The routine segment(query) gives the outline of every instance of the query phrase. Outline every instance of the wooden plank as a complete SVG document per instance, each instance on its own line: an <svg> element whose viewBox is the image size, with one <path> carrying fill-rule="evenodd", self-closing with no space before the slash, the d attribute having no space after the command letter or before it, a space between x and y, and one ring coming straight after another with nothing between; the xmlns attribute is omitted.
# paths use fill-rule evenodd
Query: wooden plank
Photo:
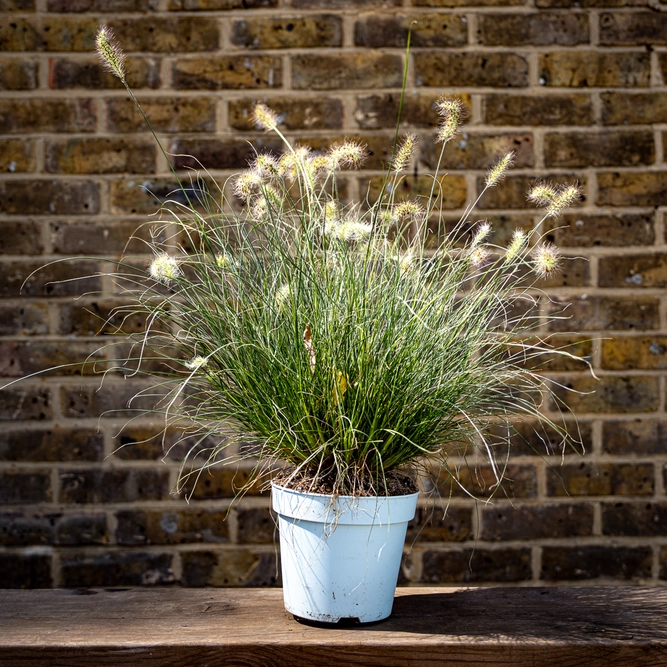
<svg viewBox="0 0 667 667"><path fill-rule="evenodd" d="M282 591L274 589L153 589L0 591L0 663L1 667L28 666L140 665L149 667L238 666L342 667L346 665L397 667L503 665L515 667L639 667L667 666L667 588L600 587L592 588L399 589L391 619L371 626L324 628L298 623L282 606Z"/></svg>

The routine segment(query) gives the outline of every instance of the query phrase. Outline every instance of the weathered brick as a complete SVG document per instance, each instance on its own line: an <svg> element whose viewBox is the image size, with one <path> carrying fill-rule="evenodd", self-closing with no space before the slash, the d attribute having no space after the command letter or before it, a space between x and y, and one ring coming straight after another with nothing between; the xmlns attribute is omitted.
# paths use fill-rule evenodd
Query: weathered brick
<svg viewBox="0 0 667 667"><path fill-rule="evenodd" d="M82 374L90 375L103 369L103 352L99 347L99 343L63 342L47 341L39 342L34 340L29 342L0 342L0 376L15 377L24 377L30 374L37 373L45 375L69 376Z"/></svg>
<svg viewBox="0 0 667 667"><path fill-rule="evenodd" d="M0 335L35 335L48 333L49 328L48 317L48 313L45 306L33 304L25 304L19 305L21 306L0 304Z"/></svg>
<svg viewBox="0 0 667 667"><path fill-rule="evenodd" d="M251 471L246 469L237 469L227 466L221 466L203 471L197 480L187 480L184 489L185 495L193 500L203 500L233 498L237 496L242 488L249 484L251 477ZM245 494L251 496L266 495L269 491L262 491L263 486L262 482L269 481L264 478L248 486Z"/></svg>
<svg viewBox="0 0 667 667"><path fill-rule="evenodd" d="M606 125L662 123L667 114L667 93L657 92L647 93L606 92L601 94L602 109L601 113L602 123Z"/></svg>
<svg viewBox="0 0 667 667"><path fill-rule="evenodd" d="M51 419L53 415L53 396L50 389L20 386L13 388L8 388L0 391L0 421L29 420L38 420Z"/></svg>
<svg viewBox="0 0 667 667"><path fill-rule="evenodd" d="M54 253L64 254L69 257L75 254L101 255L114 254L120 255L129 253L133 255L150 252L145 242L150 239L150 231L155 231L157 240L161 237L156 226L148 225L140 225L135 221L120 221L114 220L105 222L72 220L49 223L48 232Z"/></svg>
<svg viewBox="0 0 667 667"><path fill-rule="evenodd" d="M101 286L101 280L96 274L99 269L98 265L94 262L84 260L53 263L47 266L32 260L0 263L0 297L31 296L54 296L77 295L88 290L99 290Z"/></svg>
<svg viewBox="0 0 667 667"><path fill-rule="evenodd" d="M625 536L664 536L667 523L667 503L644 502L628 502L602 503L602 531L604 535Z"/></svg>
<svg viewBox="0 0 667 667"><path fill-rule="evenodd" d="M259 102L265 103L278 115L280 128L290 130L342 129L344 113L341 99L323 97L311 98L274 97L258 100L246 98L229 101L229 126L238 130L248 131L257 129L252 120L252 113L255 105Z"/></svg>
<svg viewBox="0 0 667 667"><path fill-rule="evenodd" d="M489 499L518 498L533 497L537 495L537 480L535 467L531 465L509 463L504 469L504 479L499 487L496 474L491 466L485 465L472 465L464 464L454 469L455 480L449 474L443 471L439 479L435 482L440 496L444 498L452 497Z"/></svg>
<svg viewBox="0 0 667 667"><path fill-rule="evenodd" d="M52 545L80 545L103 544L107 542L106 516L102 514L64 514L60 512L38 513L15 512L0 512L0 545L7 546Z"/></svg>
<svg viewBox="0 0 667 667"><path fill-rule="evenodd" d="M159 500L166 499L169 494L169 474L167 470L133 469L119 469L93 470L89 469L71 470L64 470L59 473L61 487L59 501L65 503L108 503L131 502L141 500Z"/></svg>
<svg viewBox="0 0 667 667"><path fill-rule="evenodd" d="M31 12L35 11L35 0L0 0L0 11L10 11Z"/></svg>
<svg viewBox="0 0 667 667"><path fill-rule="evenodd" d="M277 517L267 508L240 508L236 511L238 528L237 541L242 544L273 544L278 535Z"/></svg>
<svg viewBox="0 0 667 667"><path fill-rule="evenodd" d="M85 304L76 303L59 306L58 317L58 333L62 335L76 335L80 336L109 335L121 333L130 334L144 332L148 315L116 309L124 304L122 301L95 301Z"/></svg>
<svg viewBox="0 0 667 667"><path fill-rule="evenodd" d="M308 15L301 17L286 17L272 18L264 16L260 18L239 19L232 22L231 31L231 45L248 49L272 49L295 48L330 47L340 47L342 43L342 21L340 17L329 15Z"/></svg>
<svg viewBox="0 0 667 667"><path fill-rule="evenodd" d="M659 558L660 566L659 577L663 580L667 580L667 547L662 547L659 552Z"/></svg>
<svg viewBox="0 0 667 667"><path fill-rule="evenodd" d="M547 471L547 495L561 497L570 496L649 496L654 494L654 464L646 463L631 464L627 463L596 463L580 462L576 463L549 467Z"/></svg>
<svg viewBox="0 0 667 667"><path fill-rule="evenodd" d="M125 52L137 51L144 53L148 52L169 53L188 53L217 50L219 43L219 34L217 22L206 17L165 17L148 16L139 18L113 19L108 22L109 27L113 30L116 35L122 35L122 45Z"/></svg>
<svg viewBox="0 0 667 667"><path fill-rule="evenodd" d="M393 136L385 135L364 135L347 133L346 135L330 136L325 137L319 136L310 137L306 136L302 138L302 143L312 148L316 154L323 154L333 145L342 143L346 140L356 141L364 146L365 158L361 166L362 169L384 170L388 166L391 156L391 152L393 140Z"/></svg>
<svg viewBox="0 0 667 667"><path fill-rule="evenodd" d="M173 87L179 89L204 89L208 90L273 88L282 86L282 64L280 58L269 56L210 56L212 57L179 59L173 66L172 73Z"/></svg>
<svg viewBox="0 0 667 667"><path fill-rule="evenodd" d="M35 153L35 142L30 140L10 139L5 140L0 140L0 172L18 173L35 171L36 164Z"/></svg>
<svg viewBox="0 0 667 667"><path fill-rule="evenodd" d="M375 13L360 16L356 21L354 37L356 45L373 48L396 47L406 47L408 33L411 29L411 47L451 47L462 46L467 43L467 22L466 17L452 14L414 14L409 16L397 14L385 15Z"/></svg>
<svg viewBox="0 0 667 667"><path fill-rule="evenodd" d="M592 449L592 432L590 423L581 421L574 423L555 420L561 431L565 430L571 436L571 442L566 441L563 434L552 427L542 424L526 421L513 424L513 431L510 435L510 451L513 456L531 456L536 455L541 457L553 455L565 456L572 455L580 456ZM506 443L507 435L507 427L499 425L490 429L489 434L496 441L500 440ZM505 443L501 447L507 448Z"/></svg>
<svg viewBox="0 0 667 667"><path fill-rule="evenodd" d="M248 9L273 8L278 6L278 0L169 0L167 8L171 11L195 11L200 10L204 11L221 10Z"/></svg>
<svg viewBox="0 0 667 667"><path fill-rule="evenodd" d="M102 586L137 586L156 585L173 583L172 554L131 552L112 552L101 554L69 554L63 555L61 563L62 586L72 588Z"/></svg>
<svg viewBox="0 0 667 667"><path fill-rule="evenodd" d="M81 52L94 51L95 45L95 37L100 23L95 18L67 17L56 16L48 17L44 16L36 28L38 32L36 50L54 52Z"/></svg>
<svg viewBox="0 0 667 667"><path fill-rule="evenodd" d="M4 220L2 223L3 234L0 235L0 254L13 255L38 255L43 253L44 249L42 234L42 223L34 220Z"/></svg>
<svg viewBox="0 0 667 667"><path fill-rule="evenodd" d="M535 178L529 175L515 175L509 174L499 186L488 189L480 203L480 207L486 209L508 208L517 209L534 209L534 204L528 202L527 196L529 191L536 183ZM544 176L545 180L555 185L568 185L577 181L585 192L585 179L579 178L572 174L567 175L556 174ZM479 193L485 188L485 176L477 179L477 189Z"/></svg>
<svg viewBox="0 0 667 667"><path fill-rule="evenodd" d="M12 21L4 21L0 26L0 51L32 51L39 50L43 45L37 25L37 21L33 18L25 18L13 17Z"/></svg>
<svg viewBox="0 0 667 667"><path fill-rule="evenodd" d="M153 128L157 132L214 132L216 127L216 100L208 98L176 98L172 96L165 98L154 98L140 99L141 106L148 117ZM131 132L146 132L146 123L133 101L129 99L114 98L107 101L107 129L112 132L124 133Z"/></svg>
<svg viewBox="0 0 667 667"><path fill-rule="evenodd" d="M602 341L601 360L602 368L610 370L661 370L667 368L667 336L656 336L640 336L607 338Z"/></svg>
<svg viewBox="0 0 667 667"><path fill-rule="evenodd" d="M466 183L464 177L455 175L450 175L438 178L433 197L435 205L436 201L442 209L452 209L459 208L465 205L467 192ZM431 192L433 181L429 176L412 176L402 180L396 191L396 200L422 198L428 198ZM370 201L376 201L381 191L382 178L373 178L369 180L360 178L360 192L368 192Z"/></svg>
<svg viewBox="0 0 667 667"><path fill-rule="evenodd" d="M547 307L549 313L557 315L559 319L554 319L549 322L549 329L553 331L587 331L608 330L612 331L658 329L660 325L659 320L659 299L651 297L599 297L584 295L580 296L551 297Z"/></svg>
<svg viewBox="0 0 667 667"><path fill-rule="evenodd" d="M636 578L650 578L652 567L652 552L650 547L629 547L598 545L576 547L544 547L542 555L542 567L540 578L549 581L577 581L594 579L604 577L625 580Z"/></svg>
<svg viewBox="0 0 667 667"><path fill-rule="evenodd" d="M152 11L158 8L158 4L157 0L48 0L47 6L47 10L51 12L85 12L89 11L98 12L105 12L108 14L112 12L139 12Z"/></svg>
<svg viewBox="0 0 667 667"><path fill-rule="evenodd" d="M426 550L422 556L422 569L421 582L434 584L443 583L511 582L531 580L531 555L529 549L488 549L476 548L460 550Z"/></svg>
<svg viewBox="0 0 667 667"><path fill-rule="evenodd" d="M472 509L468 507L458 507L449 505L446 509L435 507L418 507L415 517L408 525L407 544L426 542L460 542L472 539L473 535L472 522Z"/></svg>
<svg viewBox="0 0 667 667"><path fill-rule="evenodd" d="M205 184L201 179L191 183L185 182L182 189L176 181L164 179L128 180L113 180L110 190L111 213L148 214L154 214L164 205L169 206L169 203L185 205L190 201L196 202L199 196L205 196Z"/></svg>
<svg viewBox="0 0 667 667"><path fill-rule="evenodd" d="M598 279L600 287L667 287L667 255L656 253L650 254L642 254L600 258Z"/></svg>
<svg viewBox="0 0 667 667"><path fill-rule="evenodd" d="M85 59L51 58L49 62L49 73L48 84L50 89L72 89L76 88L93 89L124 89L122 82L113 74L106 71L98 59ZM125 62L127 84L134 90L145 88L159 88L161 84L160 69L160 60L157 58L134 56Z"/></svg>
<svg viewBox="0 0 667 667"><path fill-rule="evenodd" d="M656 411L659 406L659 378L642 376L605 376L598 380L591 377L584 376L573 378L562 378L559 385L553 385L552 390L559 400L572 410L576 414L589 412L594 413L638 413Z"/></svg>
<svg viewBox="0 0 667 667"><path fill-rule="evenodd" d="M0 558L0 587L13 589L20 588L50 588L53 584L51 574L51 554L1 553Z"/></svg>
<svg viewBox="0 0 667 667"><path fill-rule="evenodd" d="M482 525L479 538L489 540L530 540L548 538L578 537L591 535L593 527L593 506L589 504L560 504L556 505L491 507L481 509Z"/></svg>
<svg viewBox="0 0 667 667"><path fill-rule="evenodd" d="M90 181L32 180L14 180L0 183L0 213L17 214L44 214L67 215L81 215L98 213L100 205L99 188L98 184Z"/></svg>
<svg viewBox="0 0 667 667"><path fill-rule="evenodd" d="M111 139L107 138L93 139L87 138L48 142L46 148L46 171L52 173L151 173L155 172L155 146L146 140L120 139Z"/></svg>
<svg viewBox="0 0 667 667"><path fill-rule="evenodd" d="M124 545L162 544L205 543L221 543L230 541L226 510L186 509L179 509L123 511L116 513L117 525L115 533L117 543Z"/></svg>
<svg viewBox="0 0 667 667"><path fill-rule="evenodd" d="M139 426L132 424L128 424L123 429L121 433L114 438L113 450L113 457L123 460L156 460L163 457L168 449L168 437L166 443L163 447L163 436L159 428L147 426Z"/></svg>
<svg viewBox="0 0 667 667"><path fill-rule="evenodd" d="M357 124L364 129L395 128L399 114L400 94L394 93L364 95L357 97L354 117ZM435 127L439 120L435 106L441 95L424 93L408 92L404 98L401 116L401 127ZM471 112L471 99L469 94L448 96L461 102L466 107L468 117Z"/></svg>
<svg viewBox="0 0 667 667"><path fill-rule="evenodd" d="M293 88L297 90L320 90L393 87L401 85L403 66L403 56L371 52L317 55L315 54L292 55L292 72Z"/></svg>
<svg viewBox="0 0 667 667"><path fill-rule="evenodd" d="M612 214L593 215L580 213L568 214L555 218L551 218L546 221L544 229L547 239L560 247L588 247L592 246L625 247L636 245L640 246L653 245L655 240L653 213L645 213Z"/></svg>
<svg viewBox="0 0 667 667"><path fill-rule="evenodd" d="M51 99L0 99L0 132L6 134L13 134L59 132L93 132L96 127L96 114L93 100L87 99L67 100Z"/></svg>
<svg viewBox="0 0 667 667"><path fill-rule="evenodd" d="M38 66L36 62L27 58L0 58L0 90L34 90L38 85Z"/></svg>
<svg viewBox="0 0 667 667"><path fill-rule="evenodd" d="M526 367L534 371L543 372L587 371L587 364L591 363L593 348L592 342L589 337L584 338L576 335L561 334L556 336L550 336L548 342L555 350L562 349L567 354L559 354L555 352L545 352L537 354L525 363ZM533 344L543 345L542 340L530 340L526 341ZM567 276L568 280L572 282L572 276Z"/></svg>
<svg viewBox="0 0 667 667"><path fill-rule="evenodd" d="M544 158L546 167L571 167L632 166L653 164L655 160L655 152L653 132L647 131L625 131L593 133L589 132L572 132L546 133L544 140Z"/></svg>
<svg viewBox="0 0 667 667"><path fill-rule="evenodd" d="M600 44L608 46L641 45L667 45L667 15L654 12L632 12L628 13L602 13L599 18L600 32Z"/></svg>
<svg viewBox="0 0 667 667"><path fill-rule="evenodd" d="M23 461L32 462L45 461L49 462L68 461L87 461L101 460L103 456L103 435L95 430L86 428L70 429L57 427L47 430L11 430L7 429L0 433L0 461Z"/></svg>
<svg viewBox="0 0 667 667"><path fill-rule="evenodd" d="M535 6L539 8L568 8L572 7L577 9L582 8L611 7L625 7L646 6L650 0L535 0Z"/></svg>
<svg viewBox="0 0 667 667"><path fill-rule="evenodd" d="M415 72L417 86L444 87L474 87L479 86L524 87L528 86L528 63L524 58L516 54L496 53L449 53L423 52L414 54Z"/></svg>
<svg viewBox="0 0 667 667"><path fill-rule="evenodd" d="M667 53L663 52L658 54L658 64L662 77L663 81L667 79Z"/></svg>
<svg viewBox="0 0 667 667"><path fill-rule="evenodd" d="M247 169L249 164L255 157L257 153L271 152L275 153L281 152L284 145L280 139L269 136L265 138L254 139L251 144L243 138L227 140L209 139L187 139L174 141L170 146L170 152L176 155L174 162L177 169L189 168L198 169L201 163L208 169L231 169L238 170Z"/></svg>
<svg viewBox="0 0 667 667"><path fill-rule="evenodd" d="M139 382L132 383L128 382L117 383L111 382L106 382L100 387L98 383L88 386L61 386L60 395L61 411L64 416L70 418L110 417L117 418L137 416L137 411L147 411L155 408L155 404L159 401L159 392L151 392L152 396L147 395L145 383Z"/></svg>
<svg viewBox="0 0 667 667"><path fill-rule="evenodd" d="M280 568L273 550L268 551L255 551L244 548L220 551L181 551L182 568L181 585L195 587L212 586L216 587L237 586L280 586Z"/></svg>
<svg viewBox="0 0 667 667"><path fill-rule="evenodd" d="M475 134L463 132L458 140L452 142L452 146L445 150L441 164L441 168L450 169L488 169L496 163L498 159L511 150L515 152L515 159L514 166L518 168L534 166L533 137L531 133L515 134ZM420 160L431 169L435 169L439 159L442 146L431 141L426 141L421 145Z"/></svg>
<svg viewBox="0 0 667 667"><path fill-rule="evenodd" d="M413 0L412 4L416 7L440 7L444 8L478 6L513 6L525 4L525 0Z"/></svg>
<svg viewBox="0 0 667 667"><path fill-rule="evenodd" d="M635 419L622 421L607 421L603 423L602 440L603 451L610 454L629 455L662 454L667 453L667 422L650 419L645 420Z"/></svg>
<svg viewBox="0 0 667 667"><path fill-rule="evenodd" d="M541 12L526 14L479 14L478 42L490 46L555 45L572 46L589 42L589 35L588 16L583 13L558 13Z"/></svg>
<svg viewBox="0 0 667 667"><path fill-rule="evenodd" d="M648 87L650 80L650 54L633 52L604 52L558 51L541 55L539 63L540 81L542 85L553 87L574 87L578 88L597 87Z"/></svg>
<svg viewBox="0 0 667 667"><path fill-rule="evenodd" d="M0 471L0 505L27 504L48 502L52 500L50 471L32 471Z"/></svg>
<svg viewBox="0 0 667 667"><path fill-rule="evenodd" d="M588 94L574 93L569 95L552 94L533 97L517 95L493 94L485 96L483 104L484 121L489 124L498 125L552 126L557 125L590 125L594 123L594 118L591 98Z"/></svg>

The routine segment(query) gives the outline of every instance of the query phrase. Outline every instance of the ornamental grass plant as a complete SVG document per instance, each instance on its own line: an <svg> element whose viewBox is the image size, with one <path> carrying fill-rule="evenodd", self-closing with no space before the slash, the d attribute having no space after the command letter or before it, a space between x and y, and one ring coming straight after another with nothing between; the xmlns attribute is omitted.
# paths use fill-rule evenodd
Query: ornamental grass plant
<svg viewBox="0 0 667 667"><path fill-rule="evenodd" d="M532 367L546 355L570 355L566 349L555 349L535 333L544 322L535 309L538 280L558 270L559 251L543 239L542 224L578 199L578 187L538 183L528 197L544 210L542 220L527 232L517 229L506 247L491 243L492 225L474 219L474 209L489 189L498 186L512 164L512 153L504 154L487 174L483 190L456 223L446 225L441 213L440 168L442 155L462 124L464 109L458 101L442 98L434 108L440 154L429 196L400 200L399 187L415 156L416 136L397 137L377 198L350 202L340 192L340 172L358 167L364 160L365 146L348 140L320 153L293 143L281 133L279 117L262 103L254 109L255 125L283 139L282 155L257 154L247 170L221 185L205 175L183 186L166 205L149 244L154 257L147 267L129 258L120 262L115 277L130 300L121 314L146 313L146 332L135 341L123 367L126 373L147 375L168 429L177 428L195 444L184 457L180 484L211 466L251 457L257 477L278 462L286 467L280 484L342 495L372 495L390 492L388 481L399 472L434 463L457 477L449 458L453 451L482 457L492 468L497 486L503 480L509 441L517 420L525 419L556 432L566 444L570 438L561 420L551 420L542 409L551 392L548 381ZM122 55L105 27L98 33L98 50L107 67L126 85Z"/></svg>

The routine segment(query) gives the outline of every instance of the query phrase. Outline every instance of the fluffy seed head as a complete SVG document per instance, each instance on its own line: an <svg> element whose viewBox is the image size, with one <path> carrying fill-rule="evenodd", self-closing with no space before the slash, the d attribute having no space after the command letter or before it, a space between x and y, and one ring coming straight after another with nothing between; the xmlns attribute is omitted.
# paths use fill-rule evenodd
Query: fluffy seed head
<svg viewBox="0 0 667 667"><path fill-rule="evenodd" d="M507 248L505 256L505 261L509 263L520 254L527 241L527 237L524 231L519 228L515 229L510 243Z"/></svg>
<svg viewBox="0 0 667 667"><path fill-rule="evenodd" d="M353 219L348 219L339 224L333 223L325 225L324 233L338 239L349 242L358 242L363 241L371 235L372 231L372 225Z"/></svg>
<svg viewBox="0 0 667 667"><path fill-rule="evenodd" d="M251 166L251 169L262 179L268 179L278 177L278 163L275 157L269 154L261 154L256 157Z"/></svg>
<svg viewBox="0 0 667 667"><path fill-rule="evenodd" d="M363 162L366 154L366 148L363 144L353 141L347 141L333 146L328 151L327 156L330 161L332 170L337 170L345 167L356 168Z"/></svg>
<svg viewBox="0 0 667 667"><path fill-rule="evenodd" d="M528 200L536 205L544 207L549 205L557 195L557 191L555 187L550 184L542 182L539 182L528 192Z"/></svg>
<svg viewBox="0 0 667 667"><path fill-rule="evenodd" d="M224 271L229 271L232 267L232 261L228 255L224 253L215 255L215 261L217 266Z"/></svg>
<svg viewBox="0 0 667 667"><path fill-rule="evenodd" d="M436 110L442 119L437 136L437 141L447 142L455 135L466 113L466 107L460 100L451 98L441 98L436 104Z"/></svg>
<svg viewBox="0 0 667 667"><path fill-rule="evenodd" d="M559 189L547 208L547 214L554 217L559 215L564 210L580 198L581 194L580 188L576 185L568 185L560 188Z"/></svg>
<svg viewBox="0 0 667 667"><path fill-rule="evenodd" d="M110 28L106 26L102 26L99 30L96 37L96 49L98 54L106 69L116 76L122 81L125 82L125 75L124 64L125 56L117 43L114 35Z"/></svg>
<svg viewBox="0 0 667 667"><path fill-rule="evenodd" d="M235 180L233 186L233 191L236 196L244 202L248 202L254 195L258 193L262 184L262 179L259 173L253 170L250 170L239 174Z"/></svg>
<svg viewBox="0 0 667 667"><path fill-rule="evenodd" d="M276 307L281 308L283 307L289 298L291 293L291 289L289 284L285 283L276 291L274 299Z"/></svg>
<svg viewBox="0 0 667 667"><path fill-rule="evenodd" d="M505 178L507 171L513 166L515 155L514 151L510 151L497 162L489 171L486 178L486 186L491 187L495 185Z"/></svg>
<svg viewBox="0 0 667 667"><path fill-rule="evenodd" d="M393 159L392 166L393 171L397 173L403 171L410 161L413 155L417 145L417 136L414 134L407 135L398 149Z"/></svg>
<svg viewBox="0 0 667 667"><path fill-rule="evenodd" d="M471 247L474 248L478 246L487 238L490 233L492 229L491 225L488 221L484 221L479 224L475 230L471 244Z"/></svg>
<svg viewBox="0 0 667 667"><path fill-rule="evenodd" d="M187 368L194 371L195 370L202 368L206 366L208 362L208 358L201 356L196 356L185 364Z"/></svg>
<svg viewBox="0 0 667 667"><path fill-rule="evenodd" d="M181 273L177 259L165 253L160 253L155 258L151 264L149 270L150 275L155 281L167 284L178 277Z"/></svg>
<svg viewBox="0 0 667 667"><path fill-rule="evenodd" d="M551 275L559 269L559 260L560 254L557 248L552 244L541 244L535 249L534 260L534 268L539 277L543 278Z"/></svg>
<svg viewBox="0 0 667 667"><path fill-rule="evenodd" d="M407 200L396 205L393 210L393 216L395 220L399 221L407 218L411 218L417 221L423 220L425 216L425 210L418 202Z"/></svg>
<svg viewBox="0 0 667 667"><path fill-rule="evenodd" d="M473 266L478 267L485 263L485 261L489 258L490 254L489 249L485 246L479 245L473 249L469 256L470 261Z"/></svg>
<svg viewBox="0 0 667 667"><path fill-rule="evenodd" d="M279 119L277 114L267 106L261 103L256 105L253 111L253 121L258 128L270 131L276 130L279 124Z"/></svg>

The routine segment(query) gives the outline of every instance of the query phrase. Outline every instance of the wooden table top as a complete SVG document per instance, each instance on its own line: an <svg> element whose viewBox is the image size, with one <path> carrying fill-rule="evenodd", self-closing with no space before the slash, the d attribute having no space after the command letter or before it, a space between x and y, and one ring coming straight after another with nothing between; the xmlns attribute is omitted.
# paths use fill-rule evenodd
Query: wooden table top
<svg viewBox="0 0 667 667"><path fill-rule="evenodd" d="M667 588L599 587L591 588L399 588L391 619L371 625L347 627L319 627L298 622L284 610L280 589L177 589L0 590L0 663L1 667L54 665L70 667L108 665L243 667L275 666L305 667L382 666L446 666L506 665L514 667L604 667L667 666Z"/></svg>

